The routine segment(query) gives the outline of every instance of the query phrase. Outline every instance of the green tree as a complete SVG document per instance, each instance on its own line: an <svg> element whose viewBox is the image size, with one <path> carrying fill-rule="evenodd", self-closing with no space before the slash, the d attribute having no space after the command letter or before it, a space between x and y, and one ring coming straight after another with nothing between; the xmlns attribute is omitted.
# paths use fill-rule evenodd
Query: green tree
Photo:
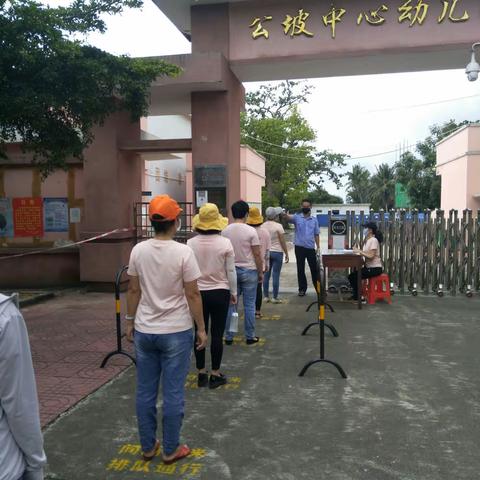
<svg viewBox="0 0 480 480"><path fill-rule="evenodd" d="M409 151L405 152L395 166L397 181L403 185L410 199L412 207L422 210L439 208L441 197L441 177L436 175L436 144L459 128L470 123L466 120L458 123L453 120L450 120L442 125L434 125L430 127L430 135L424 140L417 143L415 153Z"/></svg>
<svg viewBox="0 0 480 480"><path fill-rule="evenodd" d="M346 187L347 185L347 201L350 203L370 203L371 199L371 177L370 172L359 164L353 165L352 170L346 174L347 180Z"/></svg>
<svg viewBox="0 0 480 480"><path fill-rule="evenodd" d="M262 200L265 205L298 205L304 196L308 195L309 188L321 186L325 178L329 178L339 183L339 177L334 168L343 165L345 156L327 151L317 152L315 147L316 133L299 111L299 105L308 101L308 97L311 92L311 86L302 82L285 81L275 85L264 85L257 90L246 94L246 113L242 115L242 142L257 150L266 160L266 186L262 195Z"/></svg>
<svg viewBox="0 0 480 480"><path fill-rule="evenodd" d="M394 207L395 191L395 185L396 179L394 166L390 166L384 163L376 167L376 173L371 178L371 202L373 210L378 210L383 209L387 211Z"/></svg>
<svg viewBox="0 0 480 480"><path fill-rule="evenodd" d="M102 123L106 117L116 111L125 110L130 112L133 120L147 113L149 89L152 81L159 75L176 75L179 71L178 67L157 60L133 59L123 56L117 57L88 45L83 41L71 39L92 31L104 32L106 28L102 15L119 13L126 7L141 7L143 0L72 0L70 6L51 8L45 6L36 0L0 0L0 155L5 156L7 142L22 141L24 150L32 152L35 160L45 175L58 168L62 168L69 157L82 158L82 151L92 142L92 127Z"/></svg>
<svg viewBox="0 0 480 480"><path fill-rule="evenodd" d="M333 195L331 194L321 186L317 186L316 188L309 190L305 196L307 198L314 204L343 204L343 198L339 196Z"/></svg>

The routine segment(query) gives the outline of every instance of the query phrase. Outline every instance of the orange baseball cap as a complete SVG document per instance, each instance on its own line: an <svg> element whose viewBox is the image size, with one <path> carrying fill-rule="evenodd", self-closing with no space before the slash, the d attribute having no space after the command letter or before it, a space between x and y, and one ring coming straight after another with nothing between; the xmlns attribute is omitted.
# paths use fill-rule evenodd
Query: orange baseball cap
<svg viewBox="0 0 480 480"><path fill-rule="evenodd" d="M151 221L154 215L158 215L162 217L164 221L171 221L176 219L183 211L180 207L177 202L168 195L159 195L152 199L149 205L149 217Z"/></svg>

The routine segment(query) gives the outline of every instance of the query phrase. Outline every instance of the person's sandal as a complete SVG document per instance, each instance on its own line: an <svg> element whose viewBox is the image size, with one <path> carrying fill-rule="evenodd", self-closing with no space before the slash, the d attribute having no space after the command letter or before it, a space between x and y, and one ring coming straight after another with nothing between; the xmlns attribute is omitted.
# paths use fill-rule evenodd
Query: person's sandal
<svg viewBox="0 0 480 480"><path fill-rule="evenodd" d="M250 339L247 338L246 340L246 344L249 345L255 344L259 342L260 338L259 337L255 337Z"/></svg>
<svg viewBox="0 0 480 480"><path fill-rule="evenodd" d="M158 453L160 449L160 442L157 438L153 451L153 454L148 454L148 455L142 452L142 457L145 462L148 462L152 460Z"/></svg>
<svg viewBox="0 0 480 480"><path fill-rule="evenodd" d="M167 460L163 457L163 463L166 465L170 465L186 457L191 454L191 449L185 444L181 444L177 449L175 455L171 458Z"/></svg>
<svg viewBox="0 0 480 480"><path fill-rule="evenodd" d="M260 319L264 316L260 313L255 313L255 317L256 319Z"/></svg>

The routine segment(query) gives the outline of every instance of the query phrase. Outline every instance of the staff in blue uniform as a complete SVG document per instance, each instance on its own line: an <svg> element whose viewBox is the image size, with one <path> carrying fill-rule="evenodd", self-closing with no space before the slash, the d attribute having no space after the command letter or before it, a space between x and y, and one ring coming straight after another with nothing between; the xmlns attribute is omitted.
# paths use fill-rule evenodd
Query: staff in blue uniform
<svg viewBox="0 0 480 480"><path fill-rule="evenodd" d="M294 224L295 228L295 238L294 242L297 267L298 291L298 295L302 297L305 296L307 289L307 281L305 273L305 260L307 260L309 266L314 287L316 289L318 274L317 276L316 252L319 248L319 226L316 218L312 217L311 212L312 203L309 199L303 199L301 207L301 212L294 215L286 215L288 222Z"/></svg>

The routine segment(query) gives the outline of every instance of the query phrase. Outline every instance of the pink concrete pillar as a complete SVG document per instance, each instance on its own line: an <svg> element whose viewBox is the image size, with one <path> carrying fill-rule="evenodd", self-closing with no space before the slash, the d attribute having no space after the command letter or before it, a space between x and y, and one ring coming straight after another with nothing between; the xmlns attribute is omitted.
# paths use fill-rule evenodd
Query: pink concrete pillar
<svg viewBox="0 0 480 480"><path fill-rule="evenodd" d="M229 68L227 74L226 88L221 91L211 91L193 92L191 96L192 108L192 148L193 170L193 189L195 190L196 178L195 171L196 167L217 165L226 167L226 210L229 211L229 206L240 197L240 113L244 107L244 100L245 94L243 86ZM192 31L192 53L213 52L219 52L229 61L229 4L223 4L219 5L200 5L192 7L191 11ZM213 201L220 196L218 192L212 192L208 200Z"/></svg>
<svg viewBox="0 0 480 480"><path fill-rule="evenodd" d="M192 145L193 183L194 189L197 180L195 171L198 166L226 166L226 206L227 210L232 203L240 198L240 113L244 103L244 90L242 84L232 75L232 80L228 91L214 92L193 92L191 97L192 103ZM215 198L209 195L210 199Z"/></svg>
<svg viewBox="0 0 480 480"><path fill-rule="evenodd" d="M133 227L134 223L133 207L135 202L141 201L142 176L142 164L140 156L135 153L122 151L118 148L121 142L140 140L140 122L132 123L127 112L113 114L104 125L95 129L95 140L85 153L84 171L85 205L82 238L87 238L117 229L132 229L127 232L120 233L80 246L80 277L82 281L99 285L113 282L116 272L120 266L128 263L129 254L133 245L134 235Z"/></svg>

